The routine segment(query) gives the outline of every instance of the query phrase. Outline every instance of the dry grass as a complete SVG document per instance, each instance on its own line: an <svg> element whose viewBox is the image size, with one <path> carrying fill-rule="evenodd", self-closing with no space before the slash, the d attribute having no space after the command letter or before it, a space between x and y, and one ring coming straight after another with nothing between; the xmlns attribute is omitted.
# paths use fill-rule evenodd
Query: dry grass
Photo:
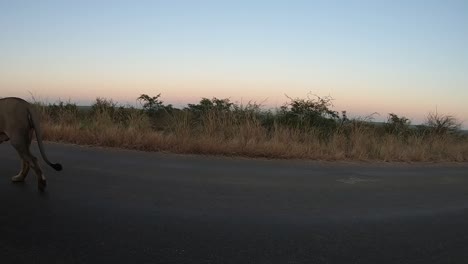
<svg viewBox="0 0 468 264"><path fill-rule="evenodd" d="M324 138L317 130L309 130L287 127L276 124L269 129L265 128L257 118L248 115L240 117L229 113L209 112L196 121L189 113L181 111L166 117L164 130L155 130L149 117L140 111L130 112L124 122L117 121L107 112L99 112L90 117L84 118L73 112L64 111L53 117L43 106L42 111L44 140L99 146L114 147L151 151L165 151L177 153L184 153L271 158L290 159L349 160L374 161L400 161L411 162L428 161L432 162L447 161L468 162L468 138L450 135L411 135L403 137L387 133L382 134L378 128L361 125L351 125L335 131Z"/></svg>

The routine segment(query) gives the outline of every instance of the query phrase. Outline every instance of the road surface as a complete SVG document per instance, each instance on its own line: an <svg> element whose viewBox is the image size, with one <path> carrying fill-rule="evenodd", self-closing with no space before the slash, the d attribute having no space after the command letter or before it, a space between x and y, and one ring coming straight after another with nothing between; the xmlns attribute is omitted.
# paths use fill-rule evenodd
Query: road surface
<svg viewBox="0 0 468 264"><path fill-rule="evenodd" d="M46 151L52 162L61 162L65 171L57 172L43 166L49 181L45 194L38 192L34 175L30 173L25 184L12 184L9 178L18 172L20 164L15 152L8 142L0 145L0 200L0 263L295 263L468 263L468 164L425 165L253 160L154 153L53 144L46 144Z"/></svg>

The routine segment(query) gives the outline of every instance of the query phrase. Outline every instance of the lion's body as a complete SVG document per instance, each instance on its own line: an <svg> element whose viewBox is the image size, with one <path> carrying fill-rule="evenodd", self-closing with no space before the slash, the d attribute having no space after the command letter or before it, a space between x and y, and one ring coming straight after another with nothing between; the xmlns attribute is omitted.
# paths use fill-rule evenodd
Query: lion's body
<svg viewBox="0 0 468 264"><path fill-rule="evenodd" d="M31 167L35 172L38 179L38 188L43 191L46 185L46 180L36 158L31 154L30 149L33 133L35 131L36 137L40 152L45 162L56 170L60 171L63 167L59 164L52 164L47 158L44 151L44 147L42 143L42 135L38 115L33 105L30 104L22 99L9 97L11 98L6 98L0 99L0 143L6 141L10 141L12 145L17 151L22 161L22 167L20 173L11 179L15 182L23 182Z"/></svg>

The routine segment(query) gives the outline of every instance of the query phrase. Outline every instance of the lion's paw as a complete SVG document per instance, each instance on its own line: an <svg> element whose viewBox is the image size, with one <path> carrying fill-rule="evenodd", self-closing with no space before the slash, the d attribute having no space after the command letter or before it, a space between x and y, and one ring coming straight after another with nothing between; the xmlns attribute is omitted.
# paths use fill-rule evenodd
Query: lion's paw
<svg viewBox="0 0 468 264"><path fill-rule="evenodd" d="M15 176L14 176L11 178L12 182L24 182L25 178L26 177L20 174Z"/></svg>

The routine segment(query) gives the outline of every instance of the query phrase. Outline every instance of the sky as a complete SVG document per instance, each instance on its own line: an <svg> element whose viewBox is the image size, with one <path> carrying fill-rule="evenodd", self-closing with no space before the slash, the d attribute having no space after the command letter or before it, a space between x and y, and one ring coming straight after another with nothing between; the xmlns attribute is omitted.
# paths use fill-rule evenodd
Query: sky
<svg viewBox="0 0 468 264"><path fill-rule="evenodd" d="M279 107L288 100L286 96L303 99L309 95L333 96L334 110L346 110L350 116L364 117L376 112L375 119L386 119L389 112L408 117L415 124L423 122L429 112L455 115L468 128L468 0L400 0L284 1L242 0L232 1L212 0L122 1L114 0L50 1L0 0L0 97L15 96L53 103L59 100L70 100L79 104L89 104L97 97L109 98L123 104L135 104L138 96L142 94L155 95L161 93L162 101L178 106L197 102L203 97L229 98L235 102L257 101L268 107Z"/></svg>

